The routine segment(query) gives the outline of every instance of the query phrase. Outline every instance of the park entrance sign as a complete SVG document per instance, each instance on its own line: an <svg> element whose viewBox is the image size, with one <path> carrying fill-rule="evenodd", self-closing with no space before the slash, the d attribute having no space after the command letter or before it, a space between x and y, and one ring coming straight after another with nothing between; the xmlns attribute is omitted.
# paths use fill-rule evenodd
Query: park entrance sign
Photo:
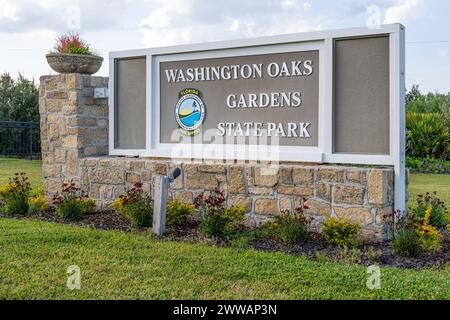
<svg viewBox="0 0 450 320"><path fill-rule="evenodd" d="M398 24L371 29L363 28L326 31L230 41L116 52L110 53L109 140L109 155L122 155L179 159L226 160L352 164L395 166L395 208L405 209L404 128L404 27Z"/></svg>

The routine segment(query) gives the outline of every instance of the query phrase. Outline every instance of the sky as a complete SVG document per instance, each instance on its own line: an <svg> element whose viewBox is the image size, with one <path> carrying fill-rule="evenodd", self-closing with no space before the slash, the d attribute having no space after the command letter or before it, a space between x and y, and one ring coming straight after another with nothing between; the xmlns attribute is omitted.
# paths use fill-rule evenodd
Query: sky
<svg viewBox="0 0 450 320"><path fill-rule="evenodd" d="M39 76L52 73L45 60L45 54L53 49L55 37L69 31L77 31L105 60L98 75L108 76L108 52L113 51L223 40L341 28L373 26L385 23L403 23L406 27L406 76L408 88L418 83L422 92L450 92L450 6L450 1L443 0L236 0L30 0L0 0L0 72L8 72L14 76L20 73L28 78L38 80Z"/></svg>

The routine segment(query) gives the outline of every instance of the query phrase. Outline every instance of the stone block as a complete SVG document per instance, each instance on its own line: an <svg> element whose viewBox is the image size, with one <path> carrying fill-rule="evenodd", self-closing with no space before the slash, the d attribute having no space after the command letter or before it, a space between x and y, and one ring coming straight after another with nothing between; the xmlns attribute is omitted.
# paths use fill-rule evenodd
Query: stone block
<svg viewBox="0 0 450 320"><path fill-rule="evenodd" d="M293 183L296 185L312 185L314 181L314 174L313 170L304 168L294 168L293 173Z"/></svg>
<svg viewBox="0 0 450 320"><path fill-rule="evenodd" d="M141 178L139 174L128 172L126 174L126 182L132 184L136 183L141 182Z"/></svg>
<svg viewBox="0 0 450 320"><path fill-rule="evenodd" d="M252 195L274 195L274 193L275 193L273 188L265 187L249 187L248 189L248 193Z"/></svg>
<svg viewBox="0 0 450 320"><path fill-rule="evenodd" d="M245 167L240 165L233 165L229 167L228 186L228 191L233 194L243 194L246 192L245 179Z"/></svg>
<svg viewBox="0 0 450 320"><path fill-rule="evenodd" d="M286 185L292 185L293 183L292 168L290 167L281 167L280 170L280 183Z"/></svg>
<svg viewBox="0 0 450 320"><path fill-rule="evenodd" d="M330 168L324 169L320 168L317 172L317 181L338 182L342 182L343 180L343 176L344 170L342 169L334 169Z"/></svg>
<svg viewBox="0 0 450 320"><path fill-rule="evenodd" d="M62 179L45 179L44 183L45 189L47 194L52 195L57 194L55 193L60 193L62 189Z"/></svg>
<svg viewBox="0 0 450 320"><path fill-rule="evenodd" d="M280 197L278 204L280 212L286 211L291 212L293 211L293 202L292 198L283 196L284 197Z"/></svg>
<svg viewBox="0 0 450 320"><path fill-rule="evenodd" d="M64 91L47 91L46 97L48 98L46 99L68 99L69 97L68 93Z"/></svg>
<svg viewBox="0 0 450 320"><path fill-rule="evenodd" d="M367 172L366 170L356 169L350 169L346 170L346 178L349 183L353 183L365 185L367 182Z"/></svg>
<svg viewBox="0 0 450 320"><path fill-rule="evenodd" d="M333 203L339 204L360 205L364 205L365 188L361 187L338 184L333 186Z"/></svg>
<svg viewBox="0 0 450 320"><path fill-rule="evenodd" d="M94 168L93 168L90 174L91 180L93 183L114 184L124 184L125 180L124 179L124 174L123 169L119 168L112 168L96 167Z"/></svg>
<svg viewBox="0 0 450 320"><path fill-rule="evenodd" d="M66 174L70 176L78 176L79 172L78 157L78 153L79 152L70 150L70 151L67 152L66 162L67 166L67 170Z"/></svg>
<svg viewBox="0 0 450 320"><path fill-rule="evenodd" d="M198 170L199 172L210 173L225 174L226 172L226 166L224 165L198 165Z"/></svg>
<svg viewBox="0 0 450 320"><path fill-rule="evenodd" d="M367 185L368 185L368 200L370 204L380 205L387 204L388 200L387 195L387 185L388 175L386 170L380 169L369 170Z"/></svg>
<svg viewBox="0 0 450 320"><path fill-rule="evenodd" d="M360 225L361 226L368 225L373 223L373 216L371 211L370 208L362 207L352 207L348 208L340 207L333 207L333 210L336 216L339 217L345 218L351 221Z"/></svg>
<svg viewBox="0 0 450 320"><path fill-rule="evenodd" d="M65 148L78 148L80 145L77 136L68 136L61 139L61 146Z"/></svg>
<svg viewBox="0 0 450 320"><path fill-rule="evenodd" d="M331 185L327 183L319 182L316 185L316 197L322 199L331 203L332 197Z"/></svg>
<svg viewBox="0 0 450 320"><path fill-rule="evenodd" d="M67 88L72 90L81 89L82 89L83 85L83 82L80 74L77 74L73 73L71 74L67 74Z"/></svg>
<svg viewBox="0 0 450 320"><path fill-rule="evenodd" d="M61 100L48 100L47 103L47 109L49 113L56 113L61 112L62 106Z"/></svg>
<svg viewBox="0 0 450 320"><path fill-rule="evenodd" d="M241 206L246 208L247 212L250 212L252 209L252 199L251 197L239 196L231 196L230 199L230 206Z"/></svg>
<svg viewBox="0 0 450 320"><path fill-rule="evenodd" d="M309 208L305 208L305 214L309 215L310 216L325 216L326 214L330 214L332 213L332 209L331 204L315 199L308 199L306 202L306 206ZM295 203L295 207L301 207L301 204L300 199L296 199Z"/></svg>
<svg viewBox="0 0 450 320"><path fill-rule="evenodd" d="M312 187L300 186L290 187L292 186L279 186L276 191L280 194L286 195L290 195L306 197L312 197L314 192L314 191Z"/></svg>
<svg viewBox="0 0 450 320"><path fill-rule="evenodd" d="M42 169L43 174L44 178L61 178L61 170L62 166L59 164L43 164Z"/></svg>
<svg viewBox="0 0 450 320"><path fill-rule="evenodd" d="M279 215L279 212L276 199L262 198L260 199L256 199L255 202L255 208L254 210L256 214Z"/></svg>
<svg viewBox="0 0 450 320"><path fill-rule="evenodd" d="M254 182L256 186L271 187L273 187L278 184L279 178L279 169L277 168L265 167L258 167L254 169Z"/></svg>
<svg viewBox="0 0 450 320"><path fill-rule="evenodd" d="M190 191L179 191L175 192L174 198L179 200L180 201L188 204L192 204L193 202L193 193Z"/></svg>

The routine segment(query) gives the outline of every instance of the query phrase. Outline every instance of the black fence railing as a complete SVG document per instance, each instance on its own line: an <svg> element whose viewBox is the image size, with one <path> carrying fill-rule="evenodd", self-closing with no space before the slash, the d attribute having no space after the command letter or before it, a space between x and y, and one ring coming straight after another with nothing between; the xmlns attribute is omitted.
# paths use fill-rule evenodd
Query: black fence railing
<svg viewBox="0 0 450 320"><path fill-rule="evenodd" d="M0 121L0 156L7 157L18 157L32 159L41 159L40 129L39 122L29 122L7 121Z"/></svg>

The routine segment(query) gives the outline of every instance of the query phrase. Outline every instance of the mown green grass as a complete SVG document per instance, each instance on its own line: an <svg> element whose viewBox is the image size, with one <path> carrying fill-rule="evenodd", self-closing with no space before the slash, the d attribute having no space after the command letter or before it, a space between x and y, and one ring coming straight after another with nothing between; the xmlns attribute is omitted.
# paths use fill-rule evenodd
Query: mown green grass
<svg viewBox="0 0 450 320"><path fill-rule="evenodd" d="M381 290L369 290L366 285L368 275L365 267L338 263L311 261L304 257L295 257L286 254L235 250L227 248L218 248L200 244L192 244L153 240L150 235L96 230L85 228L34 221L23 221L3 218L0 222L0 299L450 299L450 269L413 271L388 268L381 269ZM66 270L70 265L78 265L81 270L81 290L70 291L66 286L67 277Z"/></svg>
<svg viewBox="0 0 450 320"><path fill-rule="evenodd" d="M42 161L38 160L17 159L11 158L0 158L0 184L8 183L10 178L12 178L16 172L25 172L30 179L31 184L33 189L42 185L43 184L42 167Z"/></svg>
<svg viewBox="0 0 450 320"><path fill-rule="evenodd" d="M409 187L409 201L408 206L414 206L415 204L417 195L421 194L425 194L427 192L431 193L436 191L438 196L443 200L444 200L448 207L450 207L450 175L428 174L411 174L410 182Z"/></svg>

